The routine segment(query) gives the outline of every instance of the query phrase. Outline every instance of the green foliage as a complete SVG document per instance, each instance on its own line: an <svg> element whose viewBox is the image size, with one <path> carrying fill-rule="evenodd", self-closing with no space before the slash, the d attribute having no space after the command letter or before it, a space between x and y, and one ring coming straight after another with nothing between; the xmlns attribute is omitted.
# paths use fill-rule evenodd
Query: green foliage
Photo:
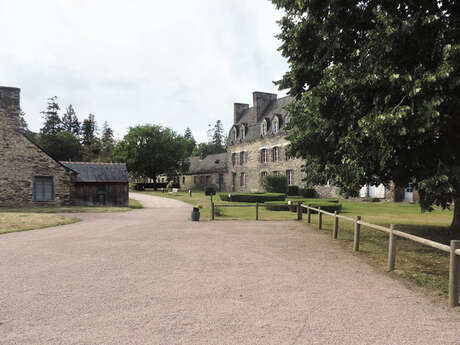
<svg viewBox="0 0 460 345"><path fill-rule="evenodd" d="M112 158L113 151L115 146L115 141L113 133L113 131L109 126L107 121L105 121L103 125L101 140L101 161L108 162L110 162Z"/></svg>
<svg viewBox="0 0 460 345"><path fill-rule="evenodd" d="M208 139L208 143L199 143L198 145L194 146L192 152L192 156L200 156L201 153L204 152L207 154L226 153L225 141L226 141L224 134L223 126L221 121L217 120L215 125L207 131Z"/></svg>
<svg viewBox="0 0 460 345"><path fill-rule="evenodd" d="M262 203L270 201L284 201L287 195L283 193L219 193L219 197L222 201L237 202L247 202L252 203L257 202Z"/></svg>
<svg viewBox="0 0 460 345"><path fill-rule="evenodd" d="M82 146L79 140L76 136L71 133L67 132L59 132L55 135L40 135L38 143L40 147L41 147L56 160L71 161L78 161L82 159Z"/></svg>
<svg viewBox="0 0 460 345"><path fill-rule="evenodd" d="M299 195L299 186L295 185L289 185L288 188L288 193L287 191L288 196L294 196Z"/></svg>
<svg viewBox="0 0 460 345"><path fill-rule="evenodd" d="M61 124L62 122L62 130L66 132L72 133L73 135L78 136L80 133L80 123L77 117L74 109L72 105L70 104L66 110L65 114L62 117Z"/></svg>
<svg viewBox="0 0 460 345"><path fill-rule="evenodd" d="M262 185L265 191L265 192L272 193L282 193L286 194L288 191L288 185L286 176L282 175L274 174L269 174L264 177L262 181Z"/></svg>
<svg viewBox="0 0 460 345"><path fill-rule="evenodd" d="M188 156L191 156L196 146L196 142L191 131L189 127L187 127L185 132L184 135L184 139L186 140L187 150L186 148Z"/></svg>
<svg viewBox="0 0 460 345"><path fill-rule="evenodd" d="M181 136L177 134L169 128L165 128L158 125L144 125L130 128L128 134L116 146L114 152L114 159L119 162L124 162L132 176L138 178L150 178L155 180L158 175L165 173L169 176L173 176L186 171L188 169L186 140Z"/></svg>
<svg viewBox="0 0 460 345"><path fill-rule="evenodd" d="M81 128L82 141L83 145L87 146L91 146L94 142L94 141L97 136L97 123L93 114L89 114L88 118L84 120L83 121Z"/></svg>
<svg viewBox="0 0 460 345"><path fill-rule="evenodd" d="M316 198L318 196L316 190L313 188L301 188L299 191L300 195L301 195L305 198Z"/></svg>
<svg viewBox="0 0 460 345"><path fill-rule="evenodd" d="M289 70L277 84L283 89L290 89L290 94L296 98L289 108L293 133L290 138L292 150L306 160L308 186L329 180L349 195L355 195L362 185L394 182L401 187L413 182L420 190L422 208L429 209L432 204L448 207L456 200L455 207L460 207L460 158L458 154L460 125L458 110L460 106L460 35L458 28L459 14L456 2L452 0L422 0L413 2L401 1L351 1L271 0L277 7L284 10L284 17L280 20L281 32L278 36L282 43L280 50L291 66ZM460 208L452 225L460 230Z"/></svg>
<svg viewBox="0 0 460 345"><path fill-rule="evenodd" d="M46 110L42 111L43 116L44 120L44 124L40 131L41 134L47 136L54 136L62 130L62 126L60 116L59 118L58 111L60 110L59 106L57 102L57 96L48 98L48 104Z"/></svg>

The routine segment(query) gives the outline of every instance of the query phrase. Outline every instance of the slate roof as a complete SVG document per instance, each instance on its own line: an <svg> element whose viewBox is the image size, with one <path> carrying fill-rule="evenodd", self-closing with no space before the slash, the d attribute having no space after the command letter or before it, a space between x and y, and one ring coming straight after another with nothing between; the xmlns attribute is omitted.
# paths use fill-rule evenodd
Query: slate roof
<svg viewBox="0 0 460 345"><path fill-rule="evenodd" d="M288 113L284 108L294 100L294 98L290 96L286 96L271 102L264 111L258 122L254 122L254 107L251 107L244 111L238 122L235 123L230 130L228 137L228 144L230 145L243 142L249 142L261 139L261 124L263 119L267 119L269 124L266 136L274 135L284 135L288 132L284 131L285 119ZM275 116L279 116L281 120L280 125L280 130L275 134L272 131L271 123ZM239 128L241 124L246 125L246 131L245 140L241 139ZM236 125L238 129L238 137L237 142L234 142L231 133L232 130Z"/></svg>
<svg viewBox="0 0 460 345"><path fill-rule="evenodd" d="M129 183L129 177L127 169L125 163L99 163L77 162L68 162L62 161L61 163L66 167L78 173L76 182L118 182Z"/></svg>
<svg viewBox="0 0 460 345"><path fill-rule="evenodd" d="M222 153L218 154L213 154L207 155L203 160L199 157L190 157L189 160L190 165L189 170L185 175L190 175L210 173L225 173L227 170L226 157L226 153Z"/></svg>

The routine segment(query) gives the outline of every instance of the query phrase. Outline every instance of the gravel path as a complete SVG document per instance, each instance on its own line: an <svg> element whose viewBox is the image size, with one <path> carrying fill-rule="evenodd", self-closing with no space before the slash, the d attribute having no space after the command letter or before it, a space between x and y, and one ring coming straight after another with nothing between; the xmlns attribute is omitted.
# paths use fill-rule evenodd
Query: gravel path
<svg viewBox="0 0 460 345"><path fill-rule="evenodd" d="M410 290L387 275L377 271L352 254L305 225L294 222L266 222L244 221L192 222L188 220L191 207L177 201L136 194L135 198L144 203L148 208L125 213L79 215L84 221L72 225L0 236L0 344L250 344L418 344L460 344L460 313L432 303L419 293Z"/></svg>

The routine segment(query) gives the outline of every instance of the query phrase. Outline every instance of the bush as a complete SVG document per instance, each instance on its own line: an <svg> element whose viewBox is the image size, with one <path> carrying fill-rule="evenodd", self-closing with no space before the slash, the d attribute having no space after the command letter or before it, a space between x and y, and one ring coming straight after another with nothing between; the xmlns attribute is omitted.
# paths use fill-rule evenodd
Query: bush
<svg viewBox="0 0 460 345"><path fill-rule="evenodd" d="M300 195L305 198L317 198L318 196L316 190L313 188L301 188L299 191Z"/></svg>
<svg viewBox="0 0 460 345"><path fill-rule="evenodd" d="M216 195L216 192L217 188L213 186L208 186L207 188L206 186L204 191L206 196L212 195Z"/></svg>
<svg viewBox="0 0 460 345"><path fill-rule="evenodd" d="M282 193L220 193L219 196L222 201L237 202L248 202L252 203L257 202L262 203L270 201L285 201L286 195Z"/></svg>
<svg viewBox="0 0 460 345"><path fill-rule="evenodd" d="M299 195L299 186L295 185L289 185L288 188L288 193L287 191L288 196L295 196Z"/></svg>
<svg viewBox="0 0 460 345"><path fill-rule="evenodd" d="M286 176L274 174L269 174L264 177L262 183L263 189L264 187L265 192L270 193L282 193L286 194L288 191L288 185Z"/></svg>
<svg viewBox="0 0 460 345"><path fill-rule="evenodd" d="M318 199L312 202L311 200L303 200L297 199L295 200L291 200L291 206L287 203L271 202L264 203L267 210L276 211L287 211L291 210L293 212L297 212L298 201L299 202L310 205L315 208L321 207L321 209L327 212L331 212L332 213L336 211L339 213L341 212L342 206L338 201L339 200ZM303 213L307 213L307 209L303 208ZM311 210L311 213L317 213L317 211Z"/></svg>

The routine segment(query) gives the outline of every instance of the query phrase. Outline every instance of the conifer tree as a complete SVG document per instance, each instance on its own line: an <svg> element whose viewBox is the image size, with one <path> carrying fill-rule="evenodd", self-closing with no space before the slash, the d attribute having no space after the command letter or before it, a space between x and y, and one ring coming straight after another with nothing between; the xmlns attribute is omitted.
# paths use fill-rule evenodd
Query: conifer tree
<svg viewBox="0 0 460 345"><path fill-rule="evenodd" d="M41 135L49 135L54 136L58 133L62 131L62 125L61 120L58 114L59 109L60 110L59 106L57 102L57 96L48 98L48 104L46 110L42 111L43 116L44 120L44 124L40 131Z"/></svg>
<svg viewBox="0 0 460 345"><path fill-rule="evenodd" d="M63 131L71 133L77 137L80 133L80 123L77 117L74 109L72 105L70 104L67 108L65 113L62 118L62 127Z"/></svg>

